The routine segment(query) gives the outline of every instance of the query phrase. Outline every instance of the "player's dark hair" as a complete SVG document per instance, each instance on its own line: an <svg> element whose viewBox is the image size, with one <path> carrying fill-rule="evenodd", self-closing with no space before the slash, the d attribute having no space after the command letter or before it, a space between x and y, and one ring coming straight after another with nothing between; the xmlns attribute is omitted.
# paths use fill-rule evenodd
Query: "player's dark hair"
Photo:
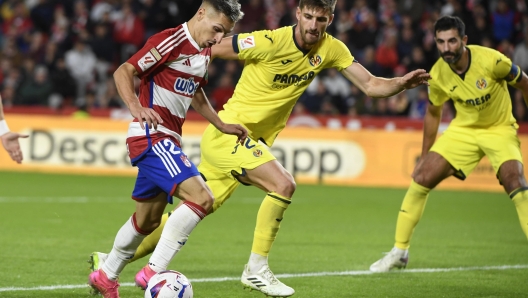
<svg viewBox="0 0 528 298"><path fill-rule="evenodd" d="M241 4L236 0L203 0L202 3L207 3L217 11L223 14L230 20L233 22L239 21L245 15L241 10Z"/></svg>
<svg viewBox="0 0 528 298"><path fill-rule="evenodd" d="M300 0L299 4L299 8L302 9L305 7L322 9L324 11L329 13L333 15L337 0ZM343 1L345 0L340 0Z"/></svg>
<svg viewBox="0 0 528 298"><path fill-rule="evenodd" d="M465 36L465 25L462 20L458 17L450 16L443 16L436 21L434 26L435 34L440 31L445 31L453 29L457 30L461 38Z"/></svg>

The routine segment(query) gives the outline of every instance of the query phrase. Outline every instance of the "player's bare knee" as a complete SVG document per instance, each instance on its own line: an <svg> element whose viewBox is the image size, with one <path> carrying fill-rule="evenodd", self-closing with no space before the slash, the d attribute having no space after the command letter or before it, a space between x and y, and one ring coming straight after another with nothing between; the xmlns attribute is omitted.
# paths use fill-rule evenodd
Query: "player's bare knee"
<svg viewBox="0 0 528 298"><path fill-rule="evenodd" d="M429 184L428 178L426 174L421 169L417 169L414 174L413 178L414 182L420 185L425 186Z"/></svg>
<svg viewBox="0 0 528 298"><path fill-rule="evenodd" d="M141 221L138 220L137 224L138 226L142 231L151 232L158 228L161 222L161 218L148 218Z"/></svg>
<svg viewBox="0 0 528 298"><path fill-rule="evenodd" d="M203 188L205 189L203 189L199 191L191 197L187 198L186 200L190 201L200 206L206 210L211 210L214 203L214 197L210 190Z"/></svg>
<svg viewBox="0 0 528 298"><path fill-rule="evenodd" d="M293 195L296 189L296 184L293 178L294 177L288 176L290 177L283 177L286 179L281 179L279 183L276 186L275 192L276 192L284 196L291 198Z"/></svg>
<svg viewBox="0 0 528 298"><path fill-rule="evenodd" d="M503 175L501 178L501 182L505 188L506 192L510 193L511 192L518 188L526 186L526 182L523 175L521 175L517 173L510 173Z"/></svg>

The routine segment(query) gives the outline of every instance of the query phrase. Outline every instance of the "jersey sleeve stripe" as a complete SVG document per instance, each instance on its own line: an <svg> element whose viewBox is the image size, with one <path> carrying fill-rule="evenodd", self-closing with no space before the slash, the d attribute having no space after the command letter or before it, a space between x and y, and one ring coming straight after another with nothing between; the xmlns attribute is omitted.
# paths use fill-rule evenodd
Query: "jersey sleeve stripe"
<svg viewBox="0 0 528 298"><path fill-rule="evenodd" d="M184 34L184 32L183 28L182 28L177 31L177 32L172 35L168 37L155 47L159 50L168 42L172 39L181 36L181 34Z"/></svg>
<svg viewBox="0 0 528 298"><path fill-rule="evenodd" d="M239 53L238 40L238 34L234 34L232 40L232 44L234 52L238 54Z"/></svg>
<svg viewBox="0 0 528 298"><path fill-rule="evenodd" d="M176 47L178 46L183 42L187 40L187 38L185 35L182 39L175 43L171 46L163 51L161 54L162 56L170 52Z"/></svg>
<svg viewBox="0 0 528 298"><path fill-rule="evenodd" d="M186 39L186 35L185 34L181 34L183 35L177 36L177 37L173 39L162 47L161 47L158 49L160 53L165 52L166 52L166 49L170 48L172 49L174 44L176 43L180 43L181 41Z"/></svg>

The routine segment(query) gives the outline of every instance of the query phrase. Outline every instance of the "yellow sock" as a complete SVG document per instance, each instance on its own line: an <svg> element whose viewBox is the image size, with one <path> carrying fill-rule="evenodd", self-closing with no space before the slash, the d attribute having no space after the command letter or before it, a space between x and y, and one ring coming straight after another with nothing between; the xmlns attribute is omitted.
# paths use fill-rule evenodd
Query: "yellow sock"
<svg viewBox="0 0 528 298"><path fill-rule="evenodd" d="M137 250L132 259L129 260L130 263L142 258L152 253L154 250L161 237L161 234L171 212L163 214L160 225L149 235L143 240Z"/></svg>
<svg viewBox="0 0 528 298"><path fill-rule="evenodd" d="M418 184L413 180L403 200L397 221L395 240L395 247L402 249L408 249L410 245L410 241L415 228L422 216L430 189L422 186Z"/></svg>
<svg viewBox="0 0 528 298"><path fill-rule="evenodd" d="M269 252L278 232L284 213L291 201L291 199L280 195L274 192L269 192L262 203L258 212L252 248L252 252L264 256L268 256Z"/></svg>
<svg viewBox="0 0 528 298"><path fill-rule="evenodd" d="M515 190L510 194L510 198L511 198L516 208L521 225L523 231L528 238L528 187L522 187Z"/></svg>

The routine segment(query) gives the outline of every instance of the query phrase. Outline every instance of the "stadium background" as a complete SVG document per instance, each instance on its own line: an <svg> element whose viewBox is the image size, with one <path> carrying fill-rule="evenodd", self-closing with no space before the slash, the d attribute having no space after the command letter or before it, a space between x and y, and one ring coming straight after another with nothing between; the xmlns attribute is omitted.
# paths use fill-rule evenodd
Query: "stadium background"
<svg viewBox="0 0 528 298"><path fill-rule="evenodd" d="M9 162L5 152L0 153L0 169L133 175L135 170L127 164L124 140L127 122L131 117L116 91L112 73L154 33L188 20L198 8L202 1L134 0L57 1L53 0L1 0L0 5L1 28L0 88L8 122L14 130L28 133L33 137L21 141L26 160L22 167ZM366 96L334 70L330 69L314 79L293 110L286 130L273 150L283 164L302 183L322 182L335 184L406 187L420 149L422 120L427 104L427 91L424 86L389 98L372 99ZM528 71L528 39L524 39L528 22L527 9L525 1L402 1L388 0L372 1L337 1L334 23L328 28L329 32L346 43L355 57L375 75L389 77L401 75L410 70L421 68L429 69L438 57L433 37L433 21L445 14L460 16L466 23L470 43L486 45L504 53L524 69ZM234 33L294 24L296 1L260 0L242 0L245 17L235 27ZM209 67L209 84L204 88L214 107L219 111L232 94L244 61L225 61L217 59ZM489 162L485 159L465 184L451 179L440 187L501 191ZM199 162L199 139L205 123L197 113L190 110L184 130L184 149L195 162ZM512 89L511 95L514 114L521 125L520 132L524 147L528 144L523 135L528 132L528 113L520 91ZM445 104L442 131L456 114L451 104Z"/></svg>

